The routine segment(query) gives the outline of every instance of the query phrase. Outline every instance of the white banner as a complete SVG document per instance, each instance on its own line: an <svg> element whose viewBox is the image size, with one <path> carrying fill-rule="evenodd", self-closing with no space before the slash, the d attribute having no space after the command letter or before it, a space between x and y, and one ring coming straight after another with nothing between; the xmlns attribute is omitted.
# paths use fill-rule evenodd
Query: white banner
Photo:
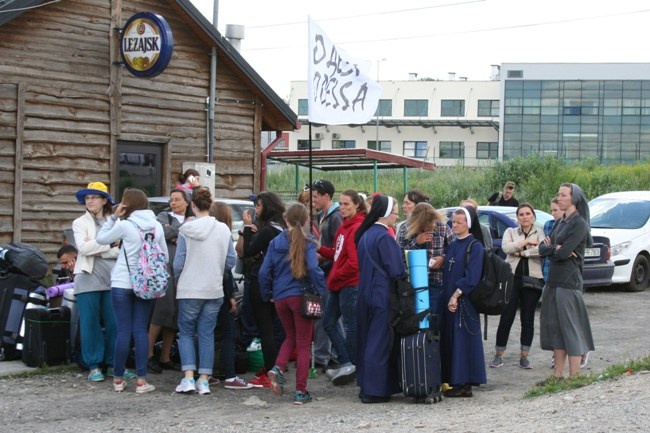
<svg viewBox="0 0 650 433"><path fill-rule="evenodd" d="M307 90L308 94L308 117L310 122L330 125L353 124L364 124L371 120L376 111L382 90L380 85L368 77L369 62L353 60L341 49L336 47L318 25L309 18L309 54Z"/></svg>

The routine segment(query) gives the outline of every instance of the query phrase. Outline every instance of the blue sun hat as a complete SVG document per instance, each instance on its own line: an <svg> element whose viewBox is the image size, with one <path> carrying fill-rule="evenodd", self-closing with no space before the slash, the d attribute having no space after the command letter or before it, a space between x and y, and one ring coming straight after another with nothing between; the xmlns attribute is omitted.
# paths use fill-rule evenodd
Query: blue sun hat
<svg viewBox="0 0 650 433"><path fill-rule="evenodd" d="M85 189L80 190L76 194L77 199L80 204L85 205L85 196L93 194L95 195L99 195L107 199L109 204L113 207L115 204L111 196L108 192L108 187L102 182L90 182Z"/></svg>

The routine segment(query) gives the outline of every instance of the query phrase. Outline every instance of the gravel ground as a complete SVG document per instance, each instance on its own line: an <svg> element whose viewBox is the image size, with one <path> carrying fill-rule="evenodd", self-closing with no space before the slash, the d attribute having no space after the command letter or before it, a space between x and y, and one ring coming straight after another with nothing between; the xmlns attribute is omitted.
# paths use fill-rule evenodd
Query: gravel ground
<svg viewBox="0 0 650 433"><path fill-rule="evenodd" d="M362 405L357 398L358 389L354 384L336 388L321 374L308 382L314 401L304 406L293 406L291 392L277 398L267 389L240 391L225 390L220 385L212 386L212 395L177 395L172 392L181 377L179 373L166 372L161 375L150 375L149 380L158 388L155 392L139 396L135 394L133 384L122 394L113 392L110 381L90 384L82 371L71 371L27 378L0 378L0 432L96 432L119 431L164 432L208 431L231 432L282 432L287 431L326 432L369 431L374 432L415 431L480 432L520 431L541 432L622 432L647 431L650 424L650 374L641 373L601 382L580 389L529 399L523 399L524 393L550 374L550 353L537 350L537 336L530 357L535 368L531 370L518 369L517 349L506 354L505 365L498 369L488 369L488 384L477 389L470 399L446 399L435 405L413 404L412 400L397 395L389 404ZM650 355L650 338L646 332L649 315L650 293L623 293L613 289L599 289L585 294L597 348L591 355L586 373L598 373L610 365ZM486 360L492 355L497 318L490 318L489 339L485 344ZM508 347L518 348L519 328L516 322ZM288 390L292 389L294 367L288 374Z"/></svg>

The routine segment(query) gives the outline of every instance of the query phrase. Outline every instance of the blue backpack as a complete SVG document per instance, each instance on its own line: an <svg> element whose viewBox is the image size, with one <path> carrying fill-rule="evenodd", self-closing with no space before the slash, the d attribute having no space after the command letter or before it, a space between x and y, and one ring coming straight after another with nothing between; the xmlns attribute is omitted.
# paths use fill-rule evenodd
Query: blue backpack
<svg viewBox="0 0 650 433"><path fill-rule="evenodd" d="M137 265L133 270L129 267L126 252L124 252L128 270L132 284L134 295L144 300L156 299L165 296L170 275L167 269L166 257L160 246L155 240L155 228L151 231L146 233L140 229L138 225L131 221L137 229L143 241L142 247L140 250Z"/></svg>

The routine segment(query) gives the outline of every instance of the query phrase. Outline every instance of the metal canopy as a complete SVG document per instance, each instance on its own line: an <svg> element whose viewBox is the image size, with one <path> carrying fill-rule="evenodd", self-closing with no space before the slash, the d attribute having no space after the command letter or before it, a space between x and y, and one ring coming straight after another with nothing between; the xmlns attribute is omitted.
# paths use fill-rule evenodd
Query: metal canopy
<svg viewBox="0 0 650 433"><path fill-rule="evenodd" d="M24 12L34 7L39 5L45 1L43 0L0 0L0 26L10 21L14 18L20 15Z"/></svg>
<svg viewBox="0 0 650 433"><path fill-rule="evenodd" d="M390 169L401 168L419 168L431 171L435 170L435 164L418 159L367 149L336 149L334 150L312 150L312 168L325 171L346 170ZM268 154L268 159L304 167L309 167L309 150L289 151L274 150Z"/></svg>
<svg viewBox="0 0 650 433"><path fill-rule="evenodd" d="M498 131L499 129L499 122L496 120L477 120L455 119L384 119L380 118L378 123L375 119L362 125L354 124L344 125L350 127L376 127L377 125L389 128L404 126L417 126L425 128L446 127L459 127L465 129L475 127L491 127ZM312 123L313 127L322 127L328 125ZM306 121L306 117L302 116L298 118L301 121Z"/></svg>

